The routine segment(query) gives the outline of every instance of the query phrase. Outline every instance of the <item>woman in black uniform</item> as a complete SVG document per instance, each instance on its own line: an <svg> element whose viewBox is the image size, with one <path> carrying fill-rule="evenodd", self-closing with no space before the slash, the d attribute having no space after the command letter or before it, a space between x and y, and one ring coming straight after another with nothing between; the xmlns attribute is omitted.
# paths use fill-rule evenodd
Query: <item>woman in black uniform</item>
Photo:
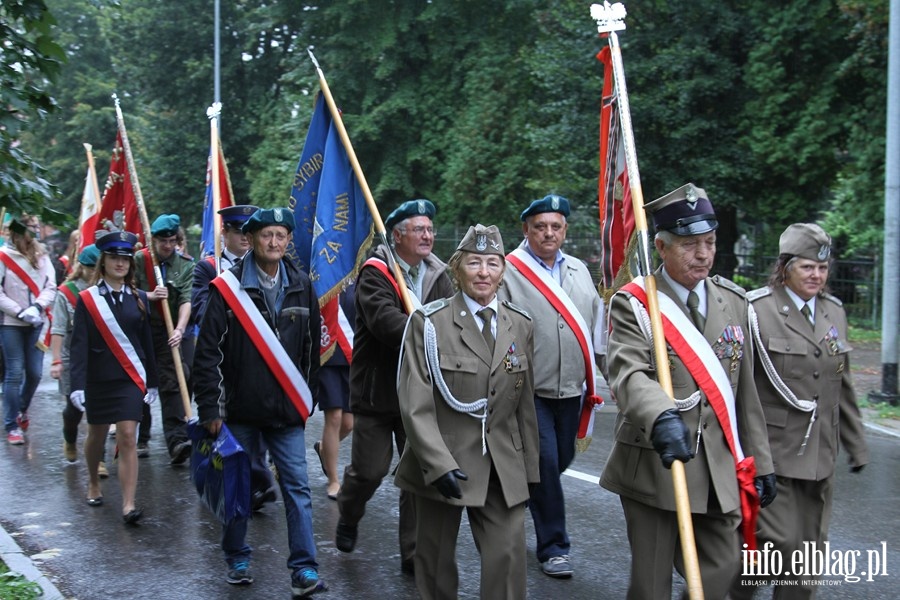
<svg viewBox="0 0 900 600"><path fill-rule="evenodd" d="M103 503L98 472L98 466L110 424L115 423L118 452L118 473L122 494L122 513L125 524L136 524L143 512L135 506L138 465L136 447L136 428L141 419L143 402L152 403L158 396L157 374L150 329L146 293L135 288L133 255L137 236L126 232L109 232L97 238L96 245L101 253L95 276L96 284L80 293L75 312L70 353L72 404L86 412L88 425L85 453L90 479L88 489L87 504L100 507Z"/></svg>

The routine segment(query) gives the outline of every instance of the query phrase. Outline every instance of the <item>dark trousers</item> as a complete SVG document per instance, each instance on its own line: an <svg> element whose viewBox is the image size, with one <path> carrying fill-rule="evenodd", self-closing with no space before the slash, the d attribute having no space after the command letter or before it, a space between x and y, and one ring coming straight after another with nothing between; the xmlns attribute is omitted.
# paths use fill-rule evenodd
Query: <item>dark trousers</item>
<svg viewBox="0 0 900 600"><path fill-rule="evenodd" d="M540 483L533 488L528 505L533 519L536 538L536 554L539 561L544 562L553 557L569 554L570 542L566 527L565 503L560 474L573 462L580 409L580 398L549 399L535 396L535 402L540 442L539 468L540 472Z"/></svg>
<svg viewBox="0 0 900 600"><path fill-rule="evenodd" d="M159 382L159 397L161 406L163 429L168 450L171 456L175 447L179 444L188 440L184 407L174 363L172 352L168 344L168 336L164 324L155 325L151 327L156 358ZM189 392L191 388L189 378L190 370L188 365L192 364L195 342L194 338L185 338L180 345L182 364ZM149 425L146 431L149 436Z"/></svg>
<svg viewBox="0 0 900 600"><path fill-rule="evenodd" d="M392 448L395 440L398 453L402 454L407 439L400 415L376 415L354 414L354 427L352 436L351 463L346 467L337 502L339 507L341 520L350 525L358 524L365 513L365 505L378 488L389 471L393 455ZM399 502L399 539L401 554L401 561L405 562L413 559L415 551L416 523L414 494L401 490Z"/></svg>

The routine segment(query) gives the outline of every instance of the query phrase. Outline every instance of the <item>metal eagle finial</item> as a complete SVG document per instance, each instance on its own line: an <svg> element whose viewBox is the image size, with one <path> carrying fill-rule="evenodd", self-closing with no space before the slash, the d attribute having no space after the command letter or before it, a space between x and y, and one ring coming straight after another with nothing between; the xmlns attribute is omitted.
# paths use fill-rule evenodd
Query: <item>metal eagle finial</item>
<svg viewBox="0 0 900 600"><path fill-rule="evenodd" d="M605 33L622 30L626 28L624 20L627 13L623 3L610 4L607 0L602 4L593 4L591 7L591 17L597 21L598 28L598 32Z"/></svg>

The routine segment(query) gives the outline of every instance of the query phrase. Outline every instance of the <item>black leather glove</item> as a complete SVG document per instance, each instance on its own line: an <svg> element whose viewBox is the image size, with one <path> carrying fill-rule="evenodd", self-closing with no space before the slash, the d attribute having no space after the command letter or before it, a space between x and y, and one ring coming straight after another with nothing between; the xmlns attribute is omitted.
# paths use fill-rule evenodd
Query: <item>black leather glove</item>
<svg viewBox="0 0 900 600"><path fill-rule="evenodd" d="M458 480L466 481L469 477L458 469L455 469L444 474L432 483L444 497L460 499L462 495Z"/></svg>
<svg viewBox="0 0 900 600"><path fill-rule="evenodd" d="M660 455L664 467L670 469L672 464L676 459L685 462L694 457L691 447L691 436L677 409L672 408L665 411L656 418L651 434L651 441L654 448Z"/></svg>
<svg viewBox="0 0 900 600"><path fill-rule="evenodd" d="M851 473L860 473L865 468L865 464L861 465L852 466L850 469Z"/></svg>
<svg viewBox="0 0 900 600"><path fill-rule="evenodd" d="M776 486L776 477L774 473L755 477L755 485L760 501L760 508L765 508L770 505L777 495Z"/></svg>

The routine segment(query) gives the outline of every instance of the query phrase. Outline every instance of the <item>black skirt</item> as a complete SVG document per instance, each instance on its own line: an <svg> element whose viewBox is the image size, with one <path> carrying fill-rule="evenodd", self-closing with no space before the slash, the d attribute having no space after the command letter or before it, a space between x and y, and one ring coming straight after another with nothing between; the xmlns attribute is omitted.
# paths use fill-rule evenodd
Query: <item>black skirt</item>
<svg viewBox="0 0 900 600"><path fill-rule="evenodd" d="M120 381L116 382L88 383L85 393L85 410L88 424L110 424L122 421L141 421L144 395L132 381Z"/></svg>

